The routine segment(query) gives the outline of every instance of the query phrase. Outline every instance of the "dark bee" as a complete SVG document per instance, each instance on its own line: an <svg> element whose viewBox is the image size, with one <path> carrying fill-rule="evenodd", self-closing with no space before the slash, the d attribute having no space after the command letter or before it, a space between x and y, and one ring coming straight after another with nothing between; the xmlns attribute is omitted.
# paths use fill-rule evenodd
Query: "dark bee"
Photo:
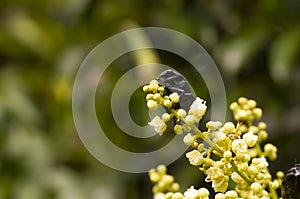
<svg viewBox="0 0 300 199"><path fill-rule="evenodd" d="M165 95L169 95L176 92L179 96L179 102L173 105L174 110L175 109L183 109L187 112L188 112L192 103L194 102L195 98L191 92L187 81L181 74L174 70L170 69L169 69L162 72L157 79L160 85L164 87L165 89ZM178 123L177 122L174 117L173 121L169 122L168 126L173 129L174 125Z"/></svg>
<svg viewBox="0 0 300 199"><path fill-rule="evenodd" d="M297 163L290 169L288 171L282 183L282 195L283 199L300 199L300 164L298 163Z"/></svg>
<svg viewBox="0 0 300 199"><path fill-rule="evenodd" d="M168 95L175 92L179 95L179 103L175 104L174 107L176 109L182 108L186 111L188 111L192 103L194 102L195 98L191 92L188 83L184 77L181 74L174 70L170 69L169 69L162 72L157 79L160 85L164 86L166 94Z"/></svg>

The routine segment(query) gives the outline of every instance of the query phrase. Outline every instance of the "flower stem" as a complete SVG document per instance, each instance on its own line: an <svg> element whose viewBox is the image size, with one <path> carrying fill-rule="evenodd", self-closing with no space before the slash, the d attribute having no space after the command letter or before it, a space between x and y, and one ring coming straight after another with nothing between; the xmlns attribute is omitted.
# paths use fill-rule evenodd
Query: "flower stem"
<svg viewBox="0 0 300 199"><path fill-rule="evenodd" d="M218 156L223 157L223 150L221 149L212 142L209 138L205 137L201 131L197 128L196 129L197 133L196 138L198 138L198 137L202 139L205 142L211 147L211 149L216 151Z"/></svg>
<svg viewBox="0 0 300 199"><path fill-rule="evenodd" d="M233 160L230 160L230 163L233 168L234 168L235 172L239 174L239 176L243 178L247 183L247 184L251 185L252 184L252 180L244 173L239 170L236 164Z"/></svg>

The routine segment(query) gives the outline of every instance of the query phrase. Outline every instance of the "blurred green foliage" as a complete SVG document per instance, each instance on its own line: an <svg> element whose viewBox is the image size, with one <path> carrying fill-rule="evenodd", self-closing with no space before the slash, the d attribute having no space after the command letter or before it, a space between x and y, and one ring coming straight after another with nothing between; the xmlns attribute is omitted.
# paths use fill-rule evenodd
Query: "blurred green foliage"
<svg viewBox="0 0 300 199"><path fill-rule="evenodd" d="M71 104L72 85L77 71L85 56L101 41L121 31L137 26L156 26L174 29L194 38L210 53L221 71L227 91L228 104L240 96L256 99L265 112L264 120L269 124L270 138L279 148L279 159L273 164L274 169L286 169L296 161L300 161L298 142L300 138L300 58L300 0L235 1L165 0L160 1L148 0L143 1L135 0L114 1L108 0L69 0L65 1L53 0L38 1L34 0L1 0L0 5L0 156L0 198L27 199L51 198L64 199L77 199L151 198L151 187L146 174L126 174L115 171L101 164L87 152L76 133L72 117ZM196 170L187 166L187 161L183 158L173 164L170 169L184 188L195 183L201 184L201 177L193 174ZM107 86L111 84L134 64L125 58L117 63L108 76ZM161 61L174 67L186 74L190 69L187 64L165 52L157 52ZM116 141L131 149L135 147L142 148L144 144L137 144L125 136L120 135ZM101 117L103 123L116 130L111 117ZM133 110L137 111L144 101L140 101ZM98 106L109 106L105 100ZM197 93L206 92L200 89ZM195 78L195 84L200 80ZM147 144L148 150L152 147Z"/></svg>

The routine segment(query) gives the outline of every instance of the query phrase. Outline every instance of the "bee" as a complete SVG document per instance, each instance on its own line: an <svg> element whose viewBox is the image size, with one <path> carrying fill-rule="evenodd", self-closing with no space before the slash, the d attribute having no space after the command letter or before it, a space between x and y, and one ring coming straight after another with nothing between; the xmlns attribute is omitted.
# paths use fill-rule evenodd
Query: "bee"
<svg viewBox="0 0 300 199"><path fill-rule="evenodd" d="M191 92L187 81L181 74L174 70L170 69L163 71L156 80L158 81L160 85L164 87L166 96L176 92L179 96L179 102L173 105L174 110L183 109L187 112L189 111L191 104L195 101L195 97L194 96ZM173 121L171 120L168 125L172 130L177 123L178 125L178 120L177 122L175 118L173 118ZM170 131L173 132L173 130Z"/></svg>
<svg viewBox="0 0 300 199"><path fill-rule="evenodd" d="M170 69L169 69L162 72L157 79L157 80L161 86L162 85L165 89L166 94L169 95L176 92L179 96L179 103L175 104L173 108L177 109L181 108L188 112L189 109L192 103L194 102L195 98L193 94L191 93L188 82L187 81L181 74L174 70Z"/></svg>
<svg viewBox="0 0 300 199"><path fill-rule="evenodd" d="M285 199L300 199L300 163L298 163L293 166L293 167L289 169L282 183L282 198Z"/></svg>

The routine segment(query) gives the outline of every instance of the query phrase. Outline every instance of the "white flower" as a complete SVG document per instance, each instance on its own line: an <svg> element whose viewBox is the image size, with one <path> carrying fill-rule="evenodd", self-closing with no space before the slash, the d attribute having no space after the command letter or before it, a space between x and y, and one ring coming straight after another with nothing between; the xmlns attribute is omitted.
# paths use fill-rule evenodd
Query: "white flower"
<svg viewBox="0 0 300 199"><path fill-rule="evenodd" d="M197 97L190 107L189 113L190 115L194 115L199 121L205 113L207 108L206 104L205 104L206 102L202 99L201 99L198 97Z"/></svg>
<svg viewBox="0 0 300 199"><path fill-rule="evenodd" d="M193 143L194 139L193 135L191 133L187 133L189 134L185 135L183 140L185 144L189 146Z"/></svg>
<svg viewBox="0 0 300 199"><path fill-rule="evenodd" d="M222 125L222 123L218 121L210 121L206 123L206 127L211 130L218 130Z"/></svg>
<svg viewBox="0 0 300 199"><path fill-rule="evenodd" d="M213 140L215 143L220 142L224 142L224 141L226 138L227 137L226 134L222 133L224 132L219 131L215 131L214 133L213 131L213 137L214 135Z"/></svg>
<svg viewBox="0 0 300 199"><path fill-rule="evenodd" d="M181 194L183 193L177 192L173 194L172 199L184 199L184 196Z"/></svg>
<svg viewBox="0 0 300 199"><path fill-rule="evenodd" d="M185 199L195 199L198 195L198 190L195 189L194 186L192 186L188 189L186 189L188 190L184 192Z"/></svg>
<svg viewBox="0 0 300 199"><path fill-rule="evenodd" d="M202 198L206 198L207 196L207 199L209 195L209 191L205 188L200 188L198 191L198 195Z"/></svg>
<svg viewBox="0 0 300 199"><path fill-rule="evenodd" d="M232 144L232 151L237 154L238 153L245 153L247 149L247 145L245 141L242 139L237 139L233 141Z"/></svg>
<svg viewBox="0 0 300 199"><path fill-rule="evenodd" d="M207 177L205 179L206 182L212 182L212 186L216 192L225 192L227 190L228 184L228 180L229 180L228 176L224 174L224 170L218 167L211 167L205 172L207 173Z"/></svg>
<svg viewBox="0 0 300 199"><path fill-rule="evenodd" d="M264 156L263 156L259 158L255 158L252 160L252 164L256 165L259 169L266 169L264 168L268 167L269 164Z"/></svg>
<svg viewBox="0 0 300 199"><path fill-rule="evenodd" d="M201 164L203 159L203 157L201 153L197 150L192 150L194 151L191 151L187 153L186 152L186 157L188 158L191 165L197 166Z"/></svg>
<svg viewBox="0 0 300 199"><path fill-rule="evenodd" d="M185 118L184 123L185 121L185 124L189 125L187 126L192 126L199 121L195 120L195 117L192 115L187 115Z"/></svg>
<svg viewBox="0 0 300 199"><path fill-rule="evenodd" d="M154 198L155 199L166 199L165 194L161 193L155 193Z"/></svg>
<svg viewBox="0 0 300 199"><path fill-rule="evenodd" d="M195 189L194 186L192 186L184 192L184 199L206 199L206 198L208 199L209 193L209 191L205 188L201 188L198 190Z"/></svg>
<svg viewBox="0 0 300 199"><path fill-rule="evenodd" d="M249 132L243 135L243 139L249 147L253 147L256 143L258 139L258 136L253 134L252 130L251 132L250 130Z"/></svg>
<svg viewBox="0 0 300 199"><path fill-rule="evenodd" d="M148 122L148 124L154 127L155 132L159 133L161 136L165 130L166 130L167 126L164 121L164 119L163 121L160 117L156 116L156 118L155 116L151 122Z"/></svg>

